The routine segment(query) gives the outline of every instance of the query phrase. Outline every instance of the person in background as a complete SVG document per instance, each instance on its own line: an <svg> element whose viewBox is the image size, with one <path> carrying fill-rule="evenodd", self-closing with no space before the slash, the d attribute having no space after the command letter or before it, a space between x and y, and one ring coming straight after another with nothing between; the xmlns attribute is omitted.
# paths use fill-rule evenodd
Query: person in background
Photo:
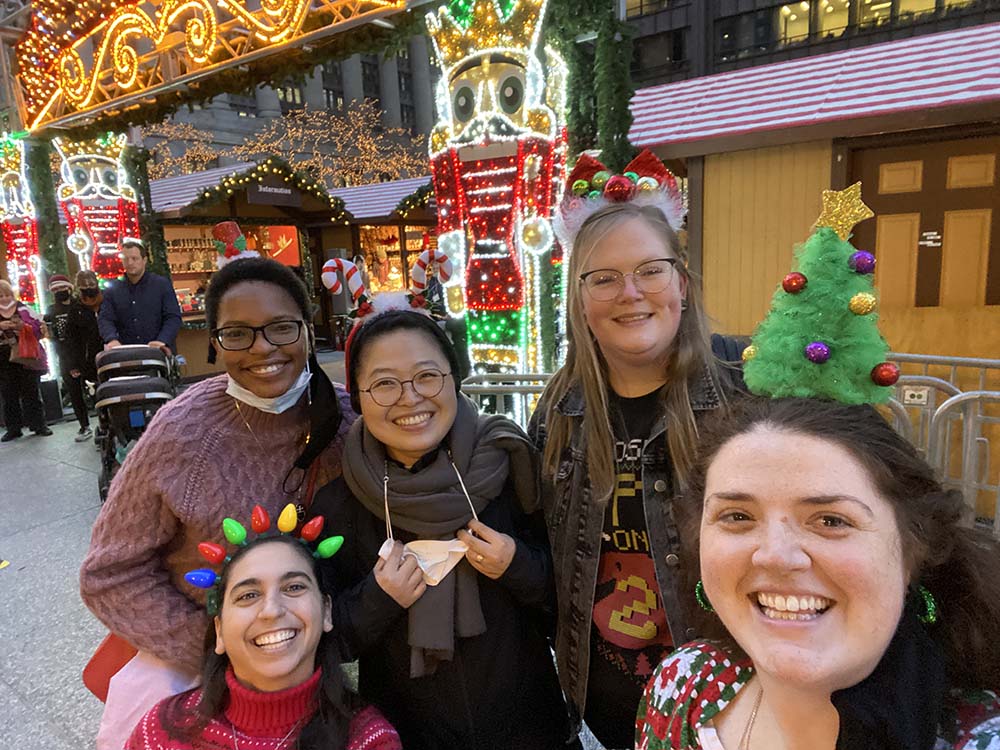
<svg viewBox="0 0 1000 750"><path fill-rule="evenodd" d="M11 284L5 280L0 280L0 397L2 401L5 430L0 442L7 442L22 437L25 425L38 436L49 436L54 433L46 426L43 404L40 393L40 381L43 370L36 370L11 361L11 353L18 345L18 333L26 326L30 326L37 340L41 341L43 322L37 318L30 308L16 299Z"/></svg>
<svg viewBox="0 0 1000 750"><path fill-rule="evenodd" d="M106 348L113 348L125 344L139 344L152 346L163 350L169 354L175 351L175 341L181 325L181 311L173 288L169 280L147 270L148 250L139 240L125 240L122 245L121 257L125 268L125 277L114 282L105 292L98 320L100 333Z"/></svg>
<svg viewBox="0 0 1000 750"><path fill-rule="evenodd" d="M93 383L97 382L96 366L95 362L97 354L102 351L103 345L98 326L98 315L103 301L103 297L96 274L90 270L80 270L76 276L76 286L78 291L81 310L81 338L83 342L80 363L83 380Z"/></svg>
<svg viewBox="0 0 1000 750"><path fill-rule="evenodd" d="M84 442L92 436L84 393L83 376L87 327L85 316L90 315L72 295L73 287L67 276L56 274L50 277L48 287L55 300L44 313L44 320L49 330L49 338L53 342L58 360L63 390L69 395L75 416L80 426L75 441Z"/></svg>

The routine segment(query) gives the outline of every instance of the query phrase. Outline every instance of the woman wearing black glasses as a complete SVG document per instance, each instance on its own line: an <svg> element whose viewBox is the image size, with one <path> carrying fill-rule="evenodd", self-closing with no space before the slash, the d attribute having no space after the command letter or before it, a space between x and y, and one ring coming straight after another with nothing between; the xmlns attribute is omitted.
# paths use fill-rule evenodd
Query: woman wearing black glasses
<svg viewBox="0 0 1000 750"><path fill-rule="evenodd" d="M200 565L197 544L204 539L222 542L220 528L224 517L247 518L257 503L275 517L287 503L308 507L313 490L340 475L341 436L355 418L344 389L329 382L312 355L309 296L303 284L290 269L270 259L244 258L225 265L213 278L205 304L212 342L227 372L197 384L162 408L127 458L98 517L81 574L81 593L86 604L112 632L138 649L138 655L112 678L97 749L120 750L139 718L162 698L190 689L197 682L207 621L202 592L184 582L183 573Z"/></svg>
<svg viewBox="0 0 1000 750"><path fill-rule="evenodd" d="M562 747L569 728L546 638L553 592L552 565L539 503L536 455L524 432L505 417L479 414L475 404L460 393L456 354L446 335L430 317L413 311L392 310L367 318L354 333L348 351L348 378L353 408L363 416L351 428L344 446L344 475L319 491L312 510L346 538L343 549L329 563L334 580L334 631L342 638L343 661L359 660L359 689L364 700L377 706L396 727L407 750L464 748L538 750Z"/></svg>

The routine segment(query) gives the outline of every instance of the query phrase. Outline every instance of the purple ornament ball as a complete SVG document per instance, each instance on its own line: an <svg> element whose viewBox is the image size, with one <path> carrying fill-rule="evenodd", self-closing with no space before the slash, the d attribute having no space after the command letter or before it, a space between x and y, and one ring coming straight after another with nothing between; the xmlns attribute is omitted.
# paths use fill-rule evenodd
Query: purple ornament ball
<svg viewBox="0 0 1000 750"><path fill-rule="evenodd" d="M804 353L807 358L814 363L819 364L825 363L830 357L830 349L828 345L821 341L813 341L805 347Z"/></svg>
<svg viewBox="0 0 1000 750"><path fill-rule="evenodd" d="M857 251L849 257L849 267L857 273L866 275L874 272L876 261L875 257L871 253L864 251Z"/></svg>

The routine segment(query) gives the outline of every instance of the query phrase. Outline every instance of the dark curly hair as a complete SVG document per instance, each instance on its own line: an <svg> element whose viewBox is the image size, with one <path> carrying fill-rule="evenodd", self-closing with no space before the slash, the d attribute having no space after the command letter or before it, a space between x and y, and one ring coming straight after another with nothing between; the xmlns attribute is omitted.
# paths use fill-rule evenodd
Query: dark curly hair
<svg viewBox="0 0 1000 750"><path fill-rule="evenodd" d="M306 286L291 268L271 259L261 258L240 258L225 265L212 276L205 298L206 319L209 330L217 328L219 309L223 298L230 289L243 282L256 282L269 283L281 288L289 294L302 313L303 318L308 324L313 314L313 307Z"/></svg>
<svg viewBox="0 0 1000 750"><path fill-rule="evenodd" d="M696 607L693 589L699 577L700 529L707 471L722 447L732 439L764 427L830 440L849 452L868 472L879 492L892 504L900 534L904 561L913 581L926 587L937 600L939 617L930 632L944 652L951 686L972 689L1000 686L1000 652L993 640L1000 617L1000 545L987 534L966 524L968 510L959 491L943 489L932 469L909 442L896 432L874 407L810 399L790 398L781 399L747 398L735 402L731 409L703 423L699 454L687 488L678 505L679 522L685 543L684 590L692 594L682 598L687 604L698 634L733 643L719 619Z"/></svg>
<svg viewBox="0 0 1000 750"><path fill-rule="evenodd" d="M360 705L358 697L346 687L335 634L325 632L320 636L315 665L322 668L322 676L318 688L318 709L300 733L296 747L302 750L343 750L347 744L351 719ZM206 631L202 681L200 698L192 708L186 705L194 691L188 691L167 700L161 707L161 723L171 738L193 743L212 719L222 715L229 700L229 692L225 676L230 664L228 656L215 653L216 631L213 621ZM283 543L298 553L316 579L319 591L332 591L325 566L319 565L308 548L295 537L285 536L259 537L236 551L221 573L219 587L220 615L224 615L224 596L234 564L253 550L265 544Z"/></svg>

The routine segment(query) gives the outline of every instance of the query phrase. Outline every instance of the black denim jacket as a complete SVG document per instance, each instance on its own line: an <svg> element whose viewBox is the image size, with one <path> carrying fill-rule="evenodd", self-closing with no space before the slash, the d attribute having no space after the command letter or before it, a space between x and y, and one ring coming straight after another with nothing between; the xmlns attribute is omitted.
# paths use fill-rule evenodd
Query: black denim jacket
<svg viewBox="0 0 1000 750"><path fill-rule="evenodd" d="M555 648L559 679L569 707L574 730L578 730L585 708L590 655L592 617L606 505L606 500L592 495L583 440L584 400L580 387L571 388L555 407L560 413L576 420L570 444L561 456L554 481L546 481L543 490L543 505L551 544L557 594L558 621ZM662 416L652 429L642 454L643 503L656 577L670 630L678 646L694 637L680 605L681 597L695 595L679 590L681 541L674 515L672 489L678 486L665 440L666 419ZM707 372L691 389L691 405L697 419L721 406L720 386L728 396L744 389L740 370L731 365L719 367L721 383L714 382ZM737 362L746 343L716 335L712 339L712 349L717 358L728 363ZM541 451L546 439L544 416L547 407L543 396L530 421L528 434Z"/></svg>

